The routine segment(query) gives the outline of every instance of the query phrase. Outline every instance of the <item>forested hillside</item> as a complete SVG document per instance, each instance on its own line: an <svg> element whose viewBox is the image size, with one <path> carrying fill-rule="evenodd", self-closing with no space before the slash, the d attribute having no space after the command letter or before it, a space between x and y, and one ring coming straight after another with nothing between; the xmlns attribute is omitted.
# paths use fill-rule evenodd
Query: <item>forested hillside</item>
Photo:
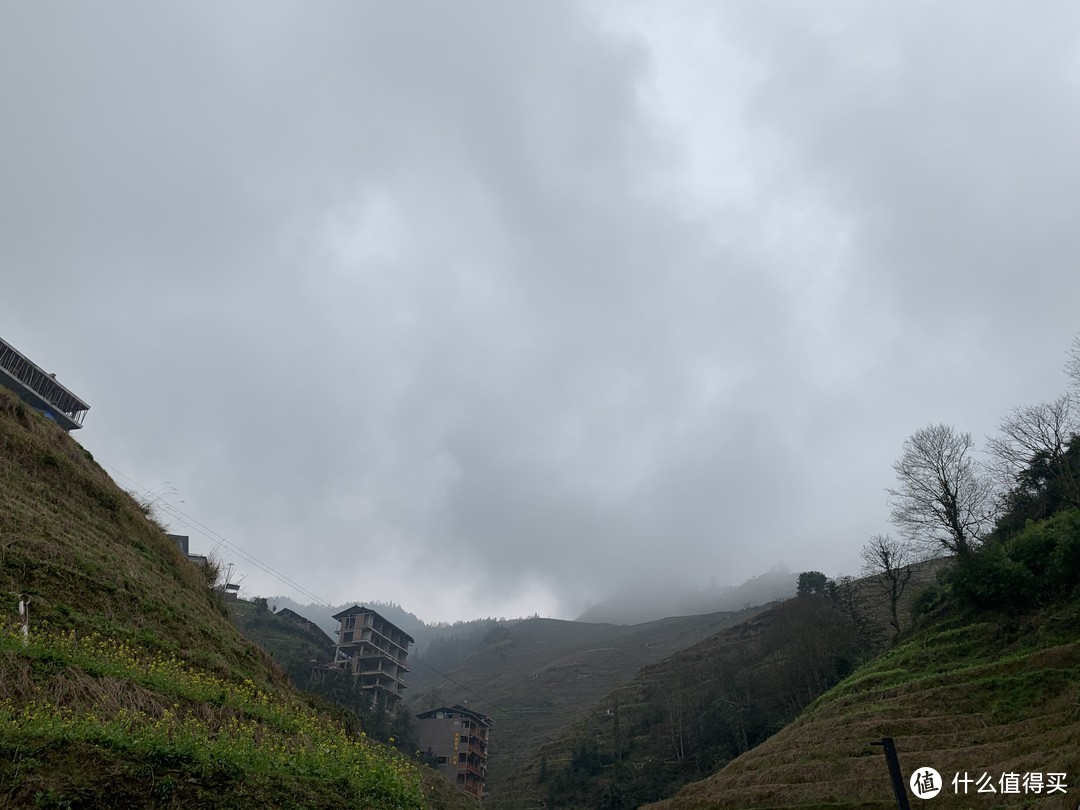
<svg viewBox="0 0 1080 810"><path fill-rule="evenodd" d="M628 681L645 664L656 662L715 633L754 616L755 610L676 618L639 625L621 626L533 618L508 627L492 628L478 652L447 673L435 672L418 665L410 674L409 702L417 712L442 704L463 703L494 718L488 762L489 803L494 807L515 806L516 796L507 793L508 783L517 773L535 763L542 745L560 735L615 687Z"/></svg>

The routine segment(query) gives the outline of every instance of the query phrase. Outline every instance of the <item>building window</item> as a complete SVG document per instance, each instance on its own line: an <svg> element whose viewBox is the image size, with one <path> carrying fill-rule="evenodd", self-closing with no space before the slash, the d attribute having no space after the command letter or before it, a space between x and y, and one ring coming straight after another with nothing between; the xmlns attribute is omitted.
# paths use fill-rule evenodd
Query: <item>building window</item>
<svg viewBox="0 0 1080 810"><path fill-rule="evenodd" d="M347 631L342 634L342 643L349 643L353 641L353 631Z"/></svg>
<svg viewBox="0 0 1080 810"><path fill-rule="evenodd" d="M467 757L466 753L459 753L458 760L459 763L463 763L466 762Z"/></svg>
<svg viewBox="0 0 1080 810"><path fill-rule="evenodd" d="M448 757L444 755L436 756L436 764L448 764Z"/></svg>

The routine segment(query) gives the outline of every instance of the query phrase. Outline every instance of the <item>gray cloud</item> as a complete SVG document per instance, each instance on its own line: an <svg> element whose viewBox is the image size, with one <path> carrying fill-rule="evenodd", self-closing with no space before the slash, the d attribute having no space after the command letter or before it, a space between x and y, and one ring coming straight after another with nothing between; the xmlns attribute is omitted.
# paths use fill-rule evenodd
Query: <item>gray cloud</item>
<svg viewBox="0 0 1080 810"><path fill-rule="evenodd" d="M0 135L0 242L8 290L0 304L4 335L93 403L81 440L99 457L153 488L172 481L188 513L329 600L393 598L432 620L536 610L566 614L647 573L733 583L777 564L850 572L866 535L885 530L884 490L904 436L932 419L984 432L1014 403L1056 395L1080 293L1070 212L1077 208L1077 12L1063 4L1039 18L1006 7L734 5L477 4L329 4L313 9L243 5L72 8L62 17L25 4L4 10L0 32L0 95L9 124ZM266 594L282 587L253 569L245 585Z"/></svg>

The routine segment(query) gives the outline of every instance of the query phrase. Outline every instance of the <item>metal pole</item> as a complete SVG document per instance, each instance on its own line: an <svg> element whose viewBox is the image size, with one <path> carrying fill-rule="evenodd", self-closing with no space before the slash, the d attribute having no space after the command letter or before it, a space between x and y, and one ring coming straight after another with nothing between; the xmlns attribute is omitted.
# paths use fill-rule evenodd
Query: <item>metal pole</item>
<svg viewBox="0 0 1080 810"><path fill-rule="evenodd" d="M29 624L29 605L30 599L19 593L19 613L22 618L22 635L24 646L28 646Z"/></svg>
<svg viewBox="0 0 1080 810"><path fill-rule="evenodd" d="M896 798L899 810L910 810L910 807L893 737L886 737L881 740L871 742L871 745L883 747L889 771L894 794Z"/></svg>

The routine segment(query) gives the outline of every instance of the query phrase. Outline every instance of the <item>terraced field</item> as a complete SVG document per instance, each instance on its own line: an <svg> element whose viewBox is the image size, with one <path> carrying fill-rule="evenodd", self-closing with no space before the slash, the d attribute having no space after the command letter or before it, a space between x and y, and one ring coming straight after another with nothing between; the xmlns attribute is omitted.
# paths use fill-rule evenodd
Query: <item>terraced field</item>
<svg viewBox="0 0 1080 810"><path fill-rule="evenodd" d="M932 767L942 774L946 786L930 806L956 808L1075 808L1080 800L1080 641L1080 602L1021 622L983 622L971 624L945 619L880 657L819 699L791 725L705 780L688 785L672 799L648 806L656 810L700 810L704 808L756 808L895 807L882 750L869 744L884 736L894 737L905 779L917 768ZM1001 776L1007 773L1033 773L1066 772L1067 793L1001 793ZM988 773L999 792L979 794L973 783L966 794L954 792L952 780L958 772L976 780Z"/></svg>

